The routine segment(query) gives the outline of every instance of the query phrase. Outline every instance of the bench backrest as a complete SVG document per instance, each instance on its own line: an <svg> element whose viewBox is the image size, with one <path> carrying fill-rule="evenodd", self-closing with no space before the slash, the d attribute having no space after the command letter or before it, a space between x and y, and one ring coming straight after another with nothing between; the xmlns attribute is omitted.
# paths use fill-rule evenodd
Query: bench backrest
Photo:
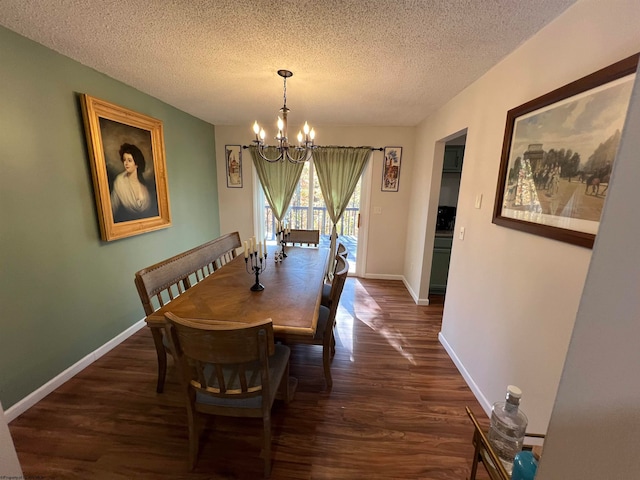
<svg viewBox="0 0 640 480"><path fill-rule="evenodd" d="M239 232L233 232L222 236L196 247L138 271L135 275L135 283L146 315L150 314L175 298L193 285L205 278L219 268L236 257L236 248L241 247Z"/></svg>
<svg viewBox="0 0 640 480"><path fill-rule="evenodd" d="M320 234L319 230L313 230L291 229L290 234L286 237L286 243L290 245L307 245L318 246L320 239Z"/></svg>

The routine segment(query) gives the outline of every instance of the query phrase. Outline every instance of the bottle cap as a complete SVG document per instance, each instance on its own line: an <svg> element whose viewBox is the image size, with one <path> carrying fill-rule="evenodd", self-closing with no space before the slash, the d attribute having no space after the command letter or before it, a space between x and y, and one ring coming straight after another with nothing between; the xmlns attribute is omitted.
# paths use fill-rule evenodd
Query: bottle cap
<svg viewBox="0 0 640 480"><path fill-rule="evenodd" d="M519 399L522 397L522 393L521 389L514 385L508 385L507 390L507 394L512 397L515 398Z"/></svg>

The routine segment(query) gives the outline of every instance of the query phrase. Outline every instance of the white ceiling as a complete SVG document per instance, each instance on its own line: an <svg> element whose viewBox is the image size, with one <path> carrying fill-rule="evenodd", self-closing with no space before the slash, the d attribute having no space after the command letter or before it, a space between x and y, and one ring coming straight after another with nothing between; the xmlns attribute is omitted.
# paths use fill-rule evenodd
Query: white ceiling
<svg viewBox="0 0 640 480"><path fill-rule="evenodd" d="M295 74L287 83L287 102L292 126L307 120L313 125L362 125L413 126L432 113L569 7L576 0L39 0L0 0L0 24L92 68L215 125L250 125L255 119L270 125L282 104L282 80L275 71L285 68Z"/></svg>

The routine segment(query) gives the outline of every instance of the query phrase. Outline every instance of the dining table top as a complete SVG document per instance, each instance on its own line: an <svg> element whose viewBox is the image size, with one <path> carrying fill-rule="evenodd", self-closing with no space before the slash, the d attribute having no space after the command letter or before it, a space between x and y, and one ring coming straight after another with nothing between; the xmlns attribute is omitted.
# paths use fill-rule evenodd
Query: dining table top
<svg viewBox="0 0 640 480"><path fill-rule="evenodd" d="M329 249L325 248L295 247L285 247L286 258L277 264L274 260L276 246L269 246L264 270L259 276L259 281L265 288L261 291L252 291L251 287L255 284L255 273L248 272L244 254L238 256L147 317L146 322L149 327L164 327L166 323L164 316L165 312L171 312L179 317L217 323L250 323L271 318L275 332L312 336L315 334Z"/></svg>

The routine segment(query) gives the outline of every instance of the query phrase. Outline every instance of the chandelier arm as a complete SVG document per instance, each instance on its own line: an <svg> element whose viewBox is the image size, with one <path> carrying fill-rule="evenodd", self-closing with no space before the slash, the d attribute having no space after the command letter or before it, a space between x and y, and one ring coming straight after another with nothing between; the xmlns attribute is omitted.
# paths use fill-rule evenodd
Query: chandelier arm
<svg viewBox="0 0 640 480"><path fill-rule="evenodd" d="M306 162L311 154L312 148L306 147L303 149L298 147L293 150L299 153L293 157L289 152L289 148L284 152L288 161L291 163L297 164Z"/></svg>
<svg viewBox="0 0 640 480"><path fill-rule="evenodd" d="M283 155L285 153L281 150L280 149L280 154L275 158L270 158L265 155L264 150L264 145L257 145L257 151L260 157L264 160L268 162L273 163L277 162L283 159Z"/></svg>

